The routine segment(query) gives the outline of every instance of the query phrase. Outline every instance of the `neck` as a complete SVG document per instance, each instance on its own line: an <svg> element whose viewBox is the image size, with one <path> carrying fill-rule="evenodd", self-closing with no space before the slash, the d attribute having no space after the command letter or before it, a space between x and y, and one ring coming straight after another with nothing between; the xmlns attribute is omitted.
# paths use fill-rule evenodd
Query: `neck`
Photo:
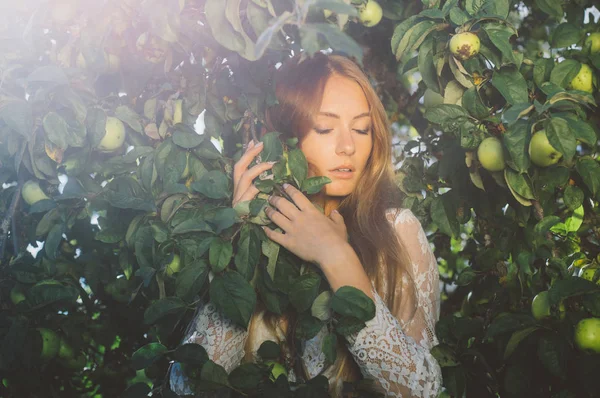
<svg viewBox="0 0 600 398"><path fill-rule="evenodd" d="M324 215L329 216L332 211L338 208L341 202L342 198L336 197L327 196L321 192L320 193L313 195L309 197L312 203L318 205L324 209Z"/></svg>

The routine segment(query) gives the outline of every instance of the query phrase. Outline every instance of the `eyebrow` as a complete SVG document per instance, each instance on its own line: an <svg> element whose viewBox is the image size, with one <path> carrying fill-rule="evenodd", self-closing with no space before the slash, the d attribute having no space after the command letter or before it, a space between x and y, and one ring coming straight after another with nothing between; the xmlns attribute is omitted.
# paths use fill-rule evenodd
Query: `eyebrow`
<svg viewBox="0 0 600 398"><path fill-rule="evenodd" d="M340 116L334 113L328 112L319 112L319 115L321 115L334 118L336 119L340 119ZM369 117L371 116L370 112L366 112L353 117L352 121L353 120L365 117Z"/></svg>

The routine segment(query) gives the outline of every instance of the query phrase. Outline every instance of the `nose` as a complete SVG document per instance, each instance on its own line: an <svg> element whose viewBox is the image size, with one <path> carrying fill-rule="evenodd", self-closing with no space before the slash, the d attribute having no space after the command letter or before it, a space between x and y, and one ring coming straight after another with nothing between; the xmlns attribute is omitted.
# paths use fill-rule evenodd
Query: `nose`
<svg viewBox="0 0 600 398"><path fill-rule="evenodd" d="M350 129L345 128L340 130L340 133L338 134L336 146L336 154L341 155L347 155L349 156L354 154L356 149L355 147L354 138Z"/></svg>

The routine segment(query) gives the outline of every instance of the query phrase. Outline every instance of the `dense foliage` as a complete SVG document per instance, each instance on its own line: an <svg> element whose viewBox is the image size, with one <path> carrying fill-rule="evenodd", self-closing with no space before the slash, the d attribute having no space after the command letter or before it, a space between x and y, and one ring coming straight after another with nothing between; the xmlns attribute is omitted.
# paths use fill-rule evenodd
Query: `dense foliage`
<svg viewBox="0 0 600 398"><path fill-rule="evenodd" d="M439 262L443 291L442 316L436 330L441 344L432 349L444 372L445 396L560 397L594 396L597 389L593 375L600 366L600 167L598 160L598 75L600 67L600 27L592 1L524 0L379 0L24 0L0 5L0 208L2 216L0 243L0 395L13 397L128 396L173 396L166 381L169 361L179 360L201 390L223 390L239 396L320 396L327 390L323 376L293 385L281 376L280 348L272 343L261 346L262 363L242 365L228 375L197 345L178 345L197 304L209 297L234 322L246 327L258 299L275 314L292 308L298 315L297 339L310 338L326 323L331 330L322 347L328 361L334 361L336 341L373 316L373 303L355 289L341 289L332 295L320 271L268 240L263 232L265 196L288 181L310 194L329 182L323 177L307 178L306 160L293 140L282 142L275 131L262 136L264 109L275 101L271 77L278 63L294 53L333 49L356 59L367 71L393 123L398 185L407 195L402 206L412 209L428 232ZM261 161L279 160L271 175L256 181L263 193L256 199L231 208L232 168L246 142L259 135L266 144ZM373 396L367 383L353 386L364 396Z"/></svg>

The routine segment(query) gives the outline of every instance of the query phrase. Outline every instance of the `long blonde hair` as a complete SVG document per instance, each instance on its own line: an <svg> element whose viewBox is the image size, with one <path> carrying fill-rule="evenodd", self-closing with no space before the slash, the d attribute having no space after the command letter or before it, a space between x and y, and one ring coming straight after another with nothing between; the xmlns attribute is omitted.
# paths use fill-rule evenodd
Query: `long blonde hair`
<svg viewBox="0 0 600 398"><path fill-rule="evenodd" d="M392 163L391 136L388 120L383 105L360 67L348 58L338 55L326 55L318 52L313 57L302 59L298 56L289 60L276 72L275 86L278 103L267 110L265 121L268 131L278 131L288 138L295 137L301 142L303 138L314 126L313 116L319 112L326 82L334 74L351 79L360 85L370 106L372 120L373 146L368 163L353 192L342 200L338 209L346 223L350 244L356 252L368 276L387 305L394 313L398 313L396 307L400 301L399 292L405 293L411 290L399 285L402 275L407 275L409 260L401 242L395 238L393 227L386 219L386 211L391 208L399 208L403 195L394 182L394 173ZM359 379L361 375L357 365L343 342L338 339L337 356L330 381L330 394L334 397L340 396L343 381L351 382ZM281 327L290 342L293 327L287 327L291 318L288 313L280 317L275 314L265 313L261 320L276 335L281 334ZM248 348L254 343L259 322L254 315L249 326L245 360L252 360L252 354Z"/></svg>

